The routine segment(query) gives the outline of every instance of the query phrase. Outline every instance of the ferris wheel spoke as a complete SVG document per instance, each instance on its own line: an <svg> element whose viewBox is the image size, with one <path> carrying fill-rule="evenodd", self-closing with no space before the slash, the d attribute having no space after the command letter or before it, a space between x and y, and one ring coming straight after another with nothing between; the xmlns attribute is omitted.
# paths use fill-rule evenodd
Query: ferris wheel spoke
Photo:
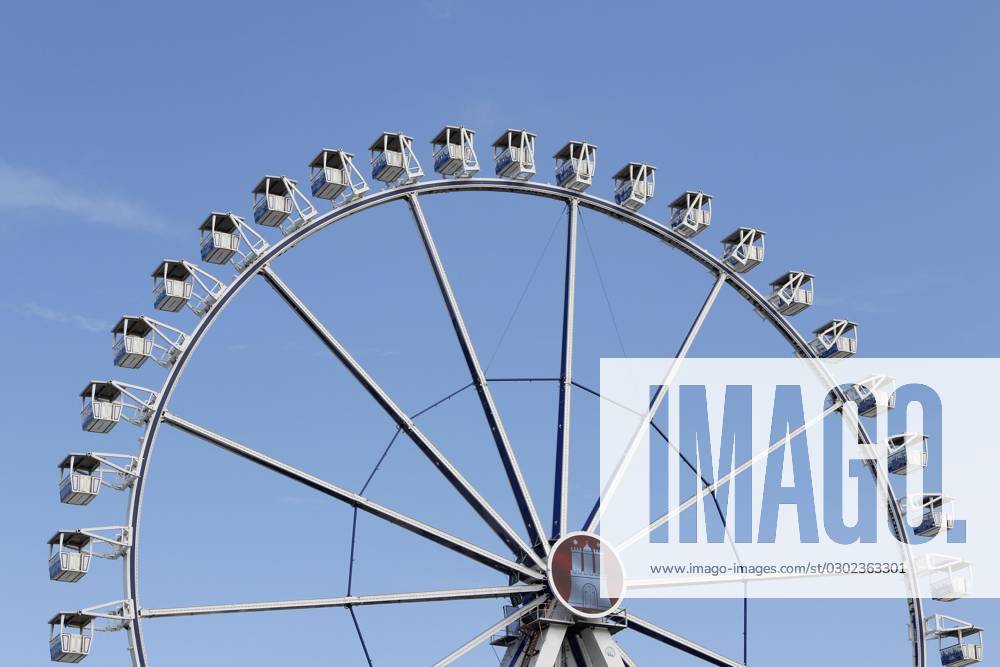
<svg viewBox="0 0 1000 667"><path fill-rule="evenodd" d="M692 322L664 379L656 391L645 414L618 462L607 483L601 491L601 495L596 501L586 522L584 530L594 532L600 521L602 498L605 507L614 495L641 441L642 437L666 396L669 388L683 360L687 355L727 279L727 275L720 272L703 304Z"/></svg>
<svg viewBox="0 0 1000 667"><path fill-rule="evenodd" d="M306 599L251 603L243 603L151 609L141 608L138 615L143 618L171 617L256 612L364 606L377 605L501 598L524 594L537 593L545 587L541 584L441 590L436 591L347 596L332 598Z"/></svg>
<svg viewBox="0 0 1000 667"><path fill-rule="evenodd" d="M733 660L679 635L629 613L626 620L624 616L615 618L627 624L627 628L680 650L688 654L720 667L746 667L743 663Z"/></svg>
<svg viewBox="0 0 1000 667"><path fill-rule="evenodd" d="M345 366L396 423L410 438L499 537L515 554L528 556L539 568L545 570L545 565L538 555L469 482L461 474L458 470L415 424L412 419L399 407L296 295L274 272L270 267L264 266L259 273L275 290L286 303L320 339L324 344Z"/></svg>
<svg viewBox="0 0 1000 667"><path fill-rule="evenodd" d="M553 515L552 538L558 539L568 524L571 406L575 300L576 262L576 249L579 206L578 199L570 199L568 220L564 291L561 364L560 377L555 472L555 481L553 493Z"/></svg>
<svg viewBox="0 0 1000 667"><path fill-rule="evenodd" d="M539 596L533 600L519 607L500 621L490 626L441 660L434 664L434 667L442 667L451 664L488 639L495 633L518 620L541 605L548 599L544 596Z"/></svg>
<svg viewBox="0 0 1000 667"><path fill-rule="evenodd" d="M494 440L531 543L540 546L547 555L549 547L545 532L498 411L446 272L417 196L413 193L407 199L452 323Z"/></svg>
<svg viewBox="0 0 1000 667"><path fill-rule="evenodd" d="M358 509L380 518L492 568L509 575L520 576L538 580L543 578L542 574L517 562L512 561L408 516L369 500L365 497L323 480L168 412L164 413L161 421L180 430L332 497Z"/></svg>

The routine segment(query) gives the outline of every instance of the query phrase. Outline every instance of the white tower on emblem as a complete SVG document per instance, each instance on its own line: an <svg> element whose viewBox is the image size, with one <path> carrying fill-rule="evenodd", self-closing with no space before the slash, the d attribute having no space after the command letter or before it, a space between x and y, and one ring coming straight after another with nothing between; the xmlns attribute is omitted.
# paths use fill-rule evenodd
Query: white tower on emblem
<svg viewBox="0 0 1000 667"><path fill-rule="evenodd" d="M571 591L568 600L569 604L582 610L601 610L611 608L611 601L607 598L601 598L599 594L600 586L600 549L591 547L588 543L581 546L579 540L573 540L570 550L571 554Z"/></svg>

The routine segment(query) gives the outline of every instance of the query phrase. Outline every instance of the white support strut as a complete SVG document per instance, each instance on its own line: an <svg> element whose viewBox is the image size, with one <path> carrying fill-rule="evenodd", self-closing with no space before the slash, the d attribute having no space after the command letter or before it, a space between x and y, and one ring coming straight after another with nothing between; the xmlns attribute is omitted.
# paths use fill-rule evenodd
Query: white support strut
<svg viewBox="0 0 1000 667"><path fill-rule="evenodd" d="M543 584L513 586L442 590L438 591L367 595L355 595L332 598L307 599L254 603L243 603L152 609L141 608L138 615L143 618L170 617L241 613L267 611L279 611L412 603L497 598L507 597L513 595L537 592L543 589Z"/></svg>

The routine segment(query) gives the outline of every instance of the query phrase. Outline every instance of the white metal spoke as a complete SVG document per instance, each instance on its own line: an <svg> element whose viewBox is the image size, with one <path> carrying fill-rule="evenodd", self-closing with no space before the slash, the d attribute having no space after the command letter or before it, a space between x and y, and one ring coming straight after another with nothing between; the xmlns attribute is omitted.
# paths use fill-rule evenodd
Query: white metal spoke
<svg viewBox="0 0 1000 667"><path fill-rule="evenodd" d="M407 199L447 309L471 376L474 383L493 438L531 542L541 546L543 552L548 553L548 541L507 434L504 428L467 328L462 317L456 298L416 194Z"/></svg>
<svg viewBox="0 0 1000 667"><path fill-rule="evenodd" d="M366 595L356 595L330 598L291 600L255 603L244 603L152 609L139 609L139 616L145 618L170 617L269 611L278 611L375 605L499 598L521 594L537 592L545 587L541 584L529 585L444 590L424 592Z"/></svg>
<svg viewBox="0 0 1000 667"><path fill-rule="evenodd" d="M345 366L396 423L431 461L452 485L514 553L528 556L540 568L544 570L545 565L538 555L469 482L461 474L457 469L414 423L412 419L399 407L292 291L269 267L265 266L259 272L286 303L320 339L324 344Z"/></svg>
<svg viewBox="0 0 1000 667"><path fill-rule="evenodd" d="M501 572L538 580L542 578L541 574L530 568L505 558L417 520L374 502L360 495L325 481L186 420L165 411L161 421L207 442L328 495L359 509L401 527Z"/></svg>
<svg viewBox="0 0 1000 667"><path fill-rule="evenodd" d="M719 273L713 286L691 325L675 357L674 361L661 384L657 389L646 413L641 420L606 485L602 490L586 523L585 530L593 533L599 523L602 511L602 501L605 506L613 496L630 464L644 433L667 395L669 387L680 368L680 364L686 356L726 281L727 277L725 273Z"/></svg>
<svg viewBox="0 0 1000 667"><path fill-rule="evenodd" d="M557 445L554 489L552 539L558 539L568 524L571 413L575 296L576 266L576 249L579 206L578 200L574 198L570 201L569 208L565 270L561 365L559 393L559 409L557 429Z"/></svg>
<svg viewBox="0 0 1000 667"><path fill-rule="evenodd" d="M719 667L745 667L744 663L739 662L726 657L683 637L629 613L627 617L627 627L639 633L664 643ZM620 617L621 621L626 622L625 617Z"/></svg>
<svg viewBox="0 0 1000 667"><path fill-rule="evenodd" d="M525 604L498 622L490 626L434 665L434 667L443 667L450 664L470 651L501 629L516 621L544 603L548 599L544 596L540 596Z"/></svg>

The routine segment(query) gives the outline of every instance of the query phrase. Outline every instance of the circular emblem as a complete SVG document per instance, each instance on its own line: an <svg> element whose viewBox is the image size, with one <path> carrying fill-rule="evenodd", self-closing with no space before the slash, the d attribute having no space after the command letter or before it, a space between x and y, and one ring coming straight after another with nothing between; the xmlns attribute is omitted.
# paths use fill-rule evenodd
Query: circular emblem
<svg viewBox="0 0 1000 667"><path fill-rule="evenodd" d="M602 618L618 610L622 602L624 590L624 571L620 558L613 548L598 536L587 532L574 532L563 536L550 550L548 573L549 583L554 594L561 604L578 616L589 618Z"/></svg>

